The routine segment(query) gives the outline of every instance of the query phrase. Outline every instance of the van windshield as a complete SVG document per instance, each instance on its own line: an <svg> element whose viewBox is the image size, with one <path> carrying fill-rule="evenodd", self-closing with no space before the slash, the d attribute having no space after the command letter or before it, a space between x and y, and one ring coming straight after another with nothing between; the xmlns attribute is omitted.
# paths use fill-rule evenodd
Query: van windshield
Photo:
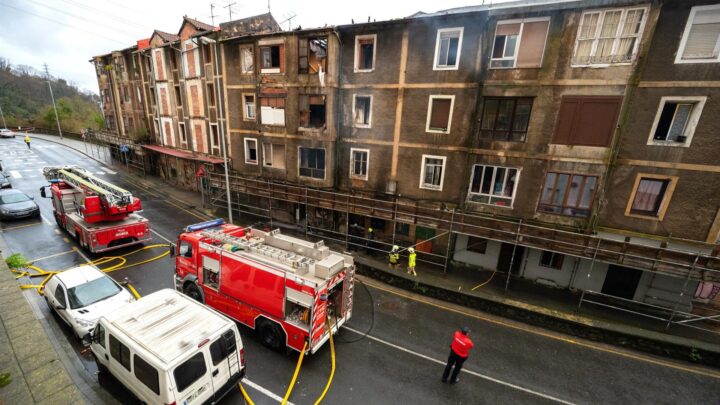
<svg viewBox="0 0 720 405"><path fill-rule="evenodd" d="M85 307L115 295L121 291L121 287L114 282L107 276L104 276L89 282L68 289L68 298L71 309L76 309Z"/></svg>

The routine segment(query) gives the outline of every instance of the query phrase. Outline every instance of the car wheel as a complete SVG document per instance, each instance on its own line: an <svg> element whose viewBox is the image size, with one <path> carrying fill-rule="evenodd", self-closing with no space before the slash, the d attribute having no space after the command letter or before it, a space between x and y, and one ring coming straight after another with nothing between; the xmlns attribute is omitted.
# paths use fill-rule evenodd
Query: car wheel
<svg viewBox="0 0 720 405"><path fill-rule="evenodd" d="M199 302L204 304L203 299L201 292L199 288L196 284L192 283L188 283L183 289L183 293L189 297Z"/></svg>
<svg viewBox="0 0 720 405"><path fill-rule="evenodd" d="M267 347L275 351L280 351L285 345L285 335L283 330L277 323L266 320L259 320L260 325L257 329L262 343Z"/></svg>

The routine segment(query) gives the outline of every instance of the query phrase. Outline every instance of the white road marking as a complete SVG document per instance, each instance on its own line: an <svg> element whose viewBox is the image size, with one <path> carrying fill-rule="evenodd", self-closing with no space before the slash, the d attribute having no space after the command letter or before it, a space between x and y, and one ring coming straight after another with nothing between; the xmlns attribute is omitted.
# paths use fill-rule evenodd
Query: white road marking
<svg viewBox="0 0 720 405"><path fill-rule="evenodd" d="M75 247L76 252L88 263L89 263L92 261L82 252L82 248L81 247L77 247L76 249Z"/></svg>
<svg viewBox="0 0 720 405"><path fill-rule="evenodd" d="M19 179L23 177L17 170L13 170L11 171L10 172L11 176L16 179Z"/></svg>
<svg viewBox="0 0 720 405"><path fill-rule="evenodd" d="M41 213L41 215L40 215L44 223L50 226L51 226L54 224L50 221Z"/></svg>
<svg viewBox="0 0 720 405"><path fill-rule="evenodd" d="M479 373L463 368L461 372L470 374L477 377L499 384L521 391L547 399L556 402L569 405L573 405L573 403L556 397L529 389ZM365 337L386 345L410 354L430 361L438 364L445 365L447 362L436 359L397 345L373 336L369 335ZM364 333L349 327L345 325L344 328L356 334L363 335Z"/></svg>
<svg viewBox="0 0 720 405"><path fill-rule="evenodd" d="M265 388L251 381L246 378L241 381L242 383L247 385L260 392L270 398L275 400L281 404L284 398L278 395L277 395ZM287 404L294 405L292 402L288 401Z"/></svg>
<svg viewBox="0 0 720 405"><path fill-rule="evenodd" d="M117 172L110 170L105 169L105 170L107 173L112 175L117 174Z"/></svg>
<svg viewBox="0 0 720 405"><path fill-rule="evenodd" d="M96 172L97 175L104 175L105 173L101 171Z"/></svg>
<svg viewBox="0 0 720 405"><path fill-rule="evenodd" d="M157 232L152 229L149 230L154 234L158 236L162 239L168 242L169 244L173 245L176 243L169 239Z"/></svg>

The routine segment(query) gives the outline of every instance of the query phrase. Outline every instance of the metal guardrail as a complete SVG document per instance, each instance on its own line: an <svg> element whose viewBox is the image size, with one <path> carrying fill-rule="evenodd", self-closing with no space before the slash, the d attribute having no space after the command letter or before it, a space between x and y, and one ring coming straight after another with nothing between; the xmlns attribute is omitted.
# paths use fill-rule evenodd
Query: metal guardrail
<svg viewBox="0 0 720 405"><path fill-rule="evenodd" d="M709 309L706 310L716 313L708 316L700 315L677 310L677 305L673 308L661 306L614 296L590 290L583 290L578 303L578 311L581 310L583 303L591 304L635 315L665 323L665 330L669 329L671 325L687 327L703 331L717 335L720 335L720 311ZM699 322L704 323L705 327L694 324ZM605 303L599 300L606 299Z"/></svg>

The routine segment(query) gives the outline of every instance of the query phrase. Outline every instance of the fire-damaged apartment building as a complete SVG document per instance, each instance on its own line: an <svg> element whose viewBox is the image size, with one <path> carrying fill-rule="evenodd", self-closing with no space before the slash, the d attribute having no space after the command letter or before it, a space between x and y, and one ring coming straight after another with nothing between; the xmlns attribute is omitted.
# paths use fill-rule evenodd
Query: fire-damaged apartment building
<svg viewBox="0 0 720 405"><path fill-rule="evenodd" d="M497 271L512 289L512 279L527 279L547 287L568 288L598 300L604 297L687 311L699 303L717 300L720 283L720 180L718 124L720 85L720 2L697 0L592 0L580 2L524 1L466 7L384 21L282 31L270 13L211 26L186 18L177 36L156 31L148 43L119 53L137 56L142 85L137 95L146 115L138 118L137 109L105 108L109 131L125 134L129 125L117 123L132 110L133 125L147 124L155 142L141 146L154 157L155 174L190 188L202 187L209 203L227 208L223 147L228 155L231 210L245 221L275 221L340 244L385 252L393 245L415 246L420 260L441 272L464 272L485 279L478 269ZM101 91L118 79L116 69L100 66L112 63L115 52L96 59ZM110 100L123 99L113 89Z"/></svg>

